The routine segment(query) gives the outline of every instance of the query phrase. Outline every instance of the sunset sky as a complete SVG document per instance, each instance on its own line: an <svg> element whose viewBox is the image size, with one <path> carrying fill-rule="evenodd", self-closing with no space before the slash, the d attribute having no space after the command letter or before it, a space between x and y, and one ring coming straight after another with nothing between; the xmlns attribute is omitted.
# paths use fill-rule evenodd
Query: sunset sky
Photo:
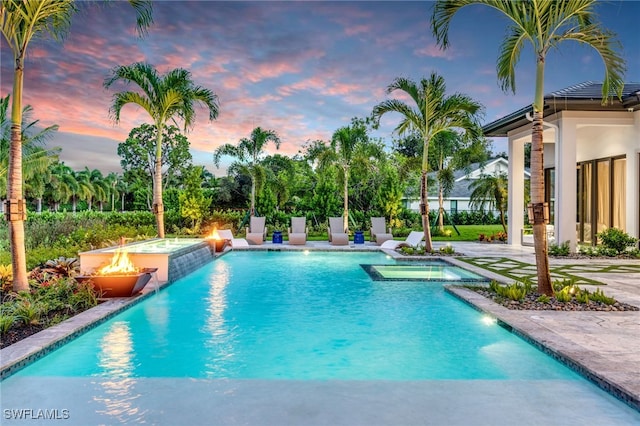
<svg viewBox="0 0 640 426"><path fill-rule="evenodd" d="M25 70L24 103L34 106L34 116L44 125L59 124L60 130L49 145L63 147L61 159L74 169L97 168L104 172L120 170L117 144L125 140L131 129L151 120L142 109L132 105L124 107L119 124L111 122L108 111L114 91L125 87L115 85L108 91L102 85L112 67L145 60L163 73L178 66L190 70L196 84L209 88L220 97L220 116L209 123L206 111L199 108L194 129L188 135L195 163L205 165L217 175L225 173L212 167L212 151L222 143L235 143L258 126L276 131L282 139L281 154L294 155L305 142L318 139L329 140L335 129L348 124L351 118L369 116L374 105L386 99L385 88L397 76L418 80L434 71L445 77L449 94L461 91L486 106L484 124L532 103L534 66L532 49L524 50L517 70L517 94L502 92L497 84L495 63L508 22L490 8L474 6L461 10L450 29L450 48L444 52L437 48L429 26L432 2L280 2L154 1L154 23L145 38L136 37L134 14L127 2L119 1L107 7L103 2L83 3L64 44L37 40L31 43ZM545 93L590 80L602 81L603 65L594 51L574 43L566 43L549 55L546 71ZM640 37L637 30L640 1L612 1L599 4L599 18L605 27L617 33L627 62L626 82L640 82ZM12 91L13 71L12 56L3 38L1 43L0 94L5 96ZM373 135L389 141L398 118L390 114L383 118L381 128ZM493 151L506 151L505 143L497 140Z"/></svg>

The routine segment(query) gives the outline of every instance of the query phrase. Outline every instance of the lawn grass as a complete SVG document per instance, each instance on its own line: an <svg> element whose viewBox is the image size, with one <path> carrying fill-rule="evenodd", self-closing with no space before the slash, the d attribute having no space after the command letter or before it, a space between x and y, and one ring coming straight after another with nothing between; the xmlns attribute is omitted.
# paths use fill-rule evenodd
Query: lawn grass
<svg viewBox="0 0 640 426"><path fill-rule="evenodd" d="M433 241L478 241L478 235L481 234L488 236L494 235L503 230L502 225L458 225L457 228L461 235L458 235L452 226L445 226L445 230L451 230L452 234L450 237L438 236L432 236ZM329 241L326 232L325 234L309 235L307 239L310 241ZM365 241L369 241L369 232L365 231ZM405 237L396 236L395 240L404 240Z"/></svg>
<svg viewBox="0 0 640 426"><path fill-rule="evenodd" d="M498 225L457 225L456 227L460 233L460 235L457 234L453 226L445 226L445 230L451 230L452 234L451 237L437 236L431 237L435 241L478 241L479 234L483 234L487 236L491 236L503 231L502 225L496 224Z"/></svg>

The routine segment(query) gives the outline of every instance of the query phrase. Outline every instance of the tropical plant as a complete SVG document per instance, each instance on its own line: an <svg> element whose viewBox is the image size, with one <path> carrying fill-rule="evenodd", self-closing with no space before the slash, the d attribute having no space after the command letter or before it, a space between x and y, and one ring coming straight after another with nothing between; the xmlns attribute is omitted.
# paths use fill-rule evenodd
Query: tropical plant
<svg viewBox="0 0 640 426"><path fill-rule="evenodd" d="M634 247L637 243L639 239L632 237L620 229L611 227L597 234L599 240L605 248L613 250L618 254L622 254L629 248Z"/></svg>
<svg viewBox="0 0 640 426"><path fill-rule="evenodd" d="M191 72L181 68L172 70L163 75L158 74L157 70L151 65L139 62L128 66L118 66L113 69L110 76L104 81L104 85L107 89L120 80L126 84L133 83L138 86L141 92L129 91L118 92L114 96L110 111L115 122L119 122L122 108L128 104L134 104L144 109L152 119L157 130L156 140L155 165L153 177L153 210L156 217L158 236L163 239L165 235L164 222L164 207L162 195L162 144L165 126L168 121L179 119L183 121L185 133L193 126L195 117L195 104L201 103L208 109L210 122L216 119L219 111L218 98L211 90L195 85L191 78Z"/></svg>
<svg viewBox="0 0 640 426"><path fill-rule="evenodd" d="M250 176L251 180L250 211L251 216L255 215L255 205L256 191L262 188L265 180L265 170L261 163L262 158L266 145L271 141L278 150L280 146L280 138L274 130L265 130L259 127L253 129L249 138L242 138L237 145L227 144L222 145L214 151L213 160L216 167L219 167L222 156L228 156L238 159L229 166L229 170L244 173Z"/></svg>
<svg viewBox="0 0 640 426"><path fill-rule="evenodd" d="M60 40L67 34L71 24L71 18L76 9L74 0L3 0L0 4L0 29L14 57L13 101L12 105L11 134L7 189L8 207L7 217L9 224L9 231L12 263L14 271L14 290L28 290L24 225L26 213L23 196L22 167L22 96L26 54L30 41L47 33L53 40ZM144 0L128 0L136 11L138 28L142 31L151 23L151 2Z"/></svg>
<svg viewBox="0 0 640 426"><path fill-rule="evenodd" d="M192 166L186 173L184 179L184 189L180 192L179 197L180 213L182 217L191 220L190 232L199 233L202 220L204 216L208 211L211 204L211 199L205 196L202 186L202 178L204 167L200 166Z"/></svg>
<svg viewBox="0 0 640 426"><path fill-rule="evenodd" d="M323 155L319 158L321 168L332 163L337 165L338 175L338 184L342 186L343 208L343 226L344 230L348 229L349 217L349 184L350 172L352 165L356 162L361 164L365 163L369 163L371 158L380 157L379 151L374 144L369 143L366 127L364 121L357 119L353 119L350 126L341 127L334 132L330 145L331 149L324 151Z"/></svg>
<svg viewBox="0 0 640 426"><path fill-rule="evenodd" d="M398 134L408 134L416 131L422 138L423 147L421 168L420 191L420 209L425 241L425 247L428 252L433 250L429 222L429 208L427 200L429 146L434 137L440 133L455 130L461 131L468 137L474 138L479 135L480 129L477 121L478 115L482 111L482 106L466 95L458 94L446 96L446 87L444 78L433 72L429 78L422 78L419 84L405 78L396 78L387 88L387 93L398 91L404 92L414 102L411 106L401 100L395 99L387 100L375 106L373 110L373 117L377 125L382 116L389 112L396 112L401 114L402 118L395 130Z"/></svg>
<svg viewBox="0 0 640 426"><path fill-rule="evenodd" d="M31 121L33 109L29 104L23 108L21 128L22 158L23 177L26 190L41 197L44 190L44 182L43 177L47 172L49 167L57 158L60 148L44 149L41 145L58 130L58 125L49 126L41 130L36 130L40 120ZM9 165L9 155L11 139L11 119L8 114L10 95L0 99L0 201L5 200L7 193L7 177ZM0 212L3 211L3 203L0 203Z"/></svg>
<svg viewBox="0 0 640 426"><path fill-rule="evenodd" d="M536 65L534 97L532 108L533 112L531 154L531 201L536 212L543 206L544 198L543 130L544 91L544 80L545 66L548 52L564 41L575 41L593 48L601 58L605 66L605 70L602 88L602 101L605 105L614 93L620 99L624 84L623 75L625 71L624 59L616 50L620 45L613 33L602 29L596 21L596 0L555 1L547 0L522 0L517 2L509 0L438 0L435 5L431 21L433 33L439 45L446 49L449 43L448 37L449 27L453 17L461 8L474 4L484 4L502 13L510 22L507 36L503 41L497 63L497 76L502 89L515 92L515 68L525 43L531 43ZM545 221L541 214L536 214L534 218L533 231L538 283L538 291L543 294L554 295L550 275Z"/></svg>
<svg viewBox="0 0 640 426"><path fill-rule="evenodd" d="M507 192L508 179L506 173L499 173L492 175L482 174L479 178L470 183L469 187L472 191L470 198L470 208L482 211L486 208L489 210L498 210L500 215L501 224L505 233L507 232L505 213L507 209L507 201L508 190Z"/></svg>

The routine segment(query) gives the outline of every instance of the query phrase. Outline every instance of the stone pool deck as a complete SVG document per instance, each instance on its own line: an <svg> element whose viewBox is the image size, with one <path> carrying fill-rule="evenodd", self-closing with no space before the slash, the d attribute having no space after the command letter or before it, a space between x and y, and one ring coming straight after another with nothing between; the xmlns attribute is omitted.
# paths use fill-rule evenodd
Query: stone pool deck
<svg viewBox="0 0 640 426"><path fill-rule="evenodd" d="M462 289L451 289L455 294L482 311L496 318L517 334L537 345L553 356L566 362L635 409L640 411L640 311L630 312L585 312L517 311L509 310L470 291ZM107 316L111 315L144 298L144 296L132 299L119 299L111 300L82 314L0 351L0 367L3 378L38 356L38 352L59 346ZM640 260L551 259L551 267L566 267L572 274L604 283L604 292L620 301L640 307L640 266ZM452 242L455 251L475 260L494 261L494 265L510 261L531 265L535 264L532 247L515 247L499 244L468 243ZM248 246L241 250L314 250L375 251L380 249L371 244L331 247L327 242L310 242L304 246L294 246L266 243L260 246ZM470 264L454 257L447 257L452 262L488 277L510 282L505 276ZM608 268L620 264L631 265L630 269ZM434 243L436 248L442 247L443 243ZM395 257L398 253L386 252ZM147 292L154 291L153 285Z"/></svg>

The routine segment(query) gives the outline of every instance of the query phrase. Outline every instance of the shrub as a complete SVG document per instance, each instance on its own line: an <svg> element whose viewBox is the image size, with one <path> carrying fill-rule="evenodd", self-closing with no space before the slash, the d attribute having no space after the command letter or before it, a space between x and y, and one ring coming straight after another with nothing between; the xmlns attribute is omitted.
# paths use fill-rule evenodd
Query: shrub
<svg viewBox="0 0 640 426"><path fill-rule="evenodd" d="M597 234L598 238L606 249L614 250L617 254L621 254L625 252L627 248L633 247L638 241L637 239L616 228L609 228Z"/></svg>
<svg viewBox="0 0 640 426"><path fill-rule="evenodd" d="M603 303L608 305L612 305L616 303L616 299L607 296L603 293L601 289L598 289L592 293L590 297L592 301Z"/></svg>
<svg viewBox="0 0 640 426"><path fill-rule="evenodd" d="M570 286L567 286L560 291L555 293L556 300L560 302L566 302L564 303L571 301L573 295L569 292Z"/></svg>
<svg viewBox="0 0 640 426"><path fill-rule="evenodd" d="M447 254L454 254L455 252L455 251L454 247L449 244L445 245L447 246L442 247L439 249L440 253Z"/></svg>
<svg viewBox="0 0 640 426"><path fill-rule="evenodd" d="M536 300L537 302L542 303L549 303L551 299L549 296L542 294L544 295L540 295Z"/></svg>
<svg viewBox="0 0 640 426"><path fill-rule="evenodd" d="M556 256L568 256L570 253L570 246L569 241L566 241L559 245L555 244L551 244L549 247L549 255Z"/></svg>

